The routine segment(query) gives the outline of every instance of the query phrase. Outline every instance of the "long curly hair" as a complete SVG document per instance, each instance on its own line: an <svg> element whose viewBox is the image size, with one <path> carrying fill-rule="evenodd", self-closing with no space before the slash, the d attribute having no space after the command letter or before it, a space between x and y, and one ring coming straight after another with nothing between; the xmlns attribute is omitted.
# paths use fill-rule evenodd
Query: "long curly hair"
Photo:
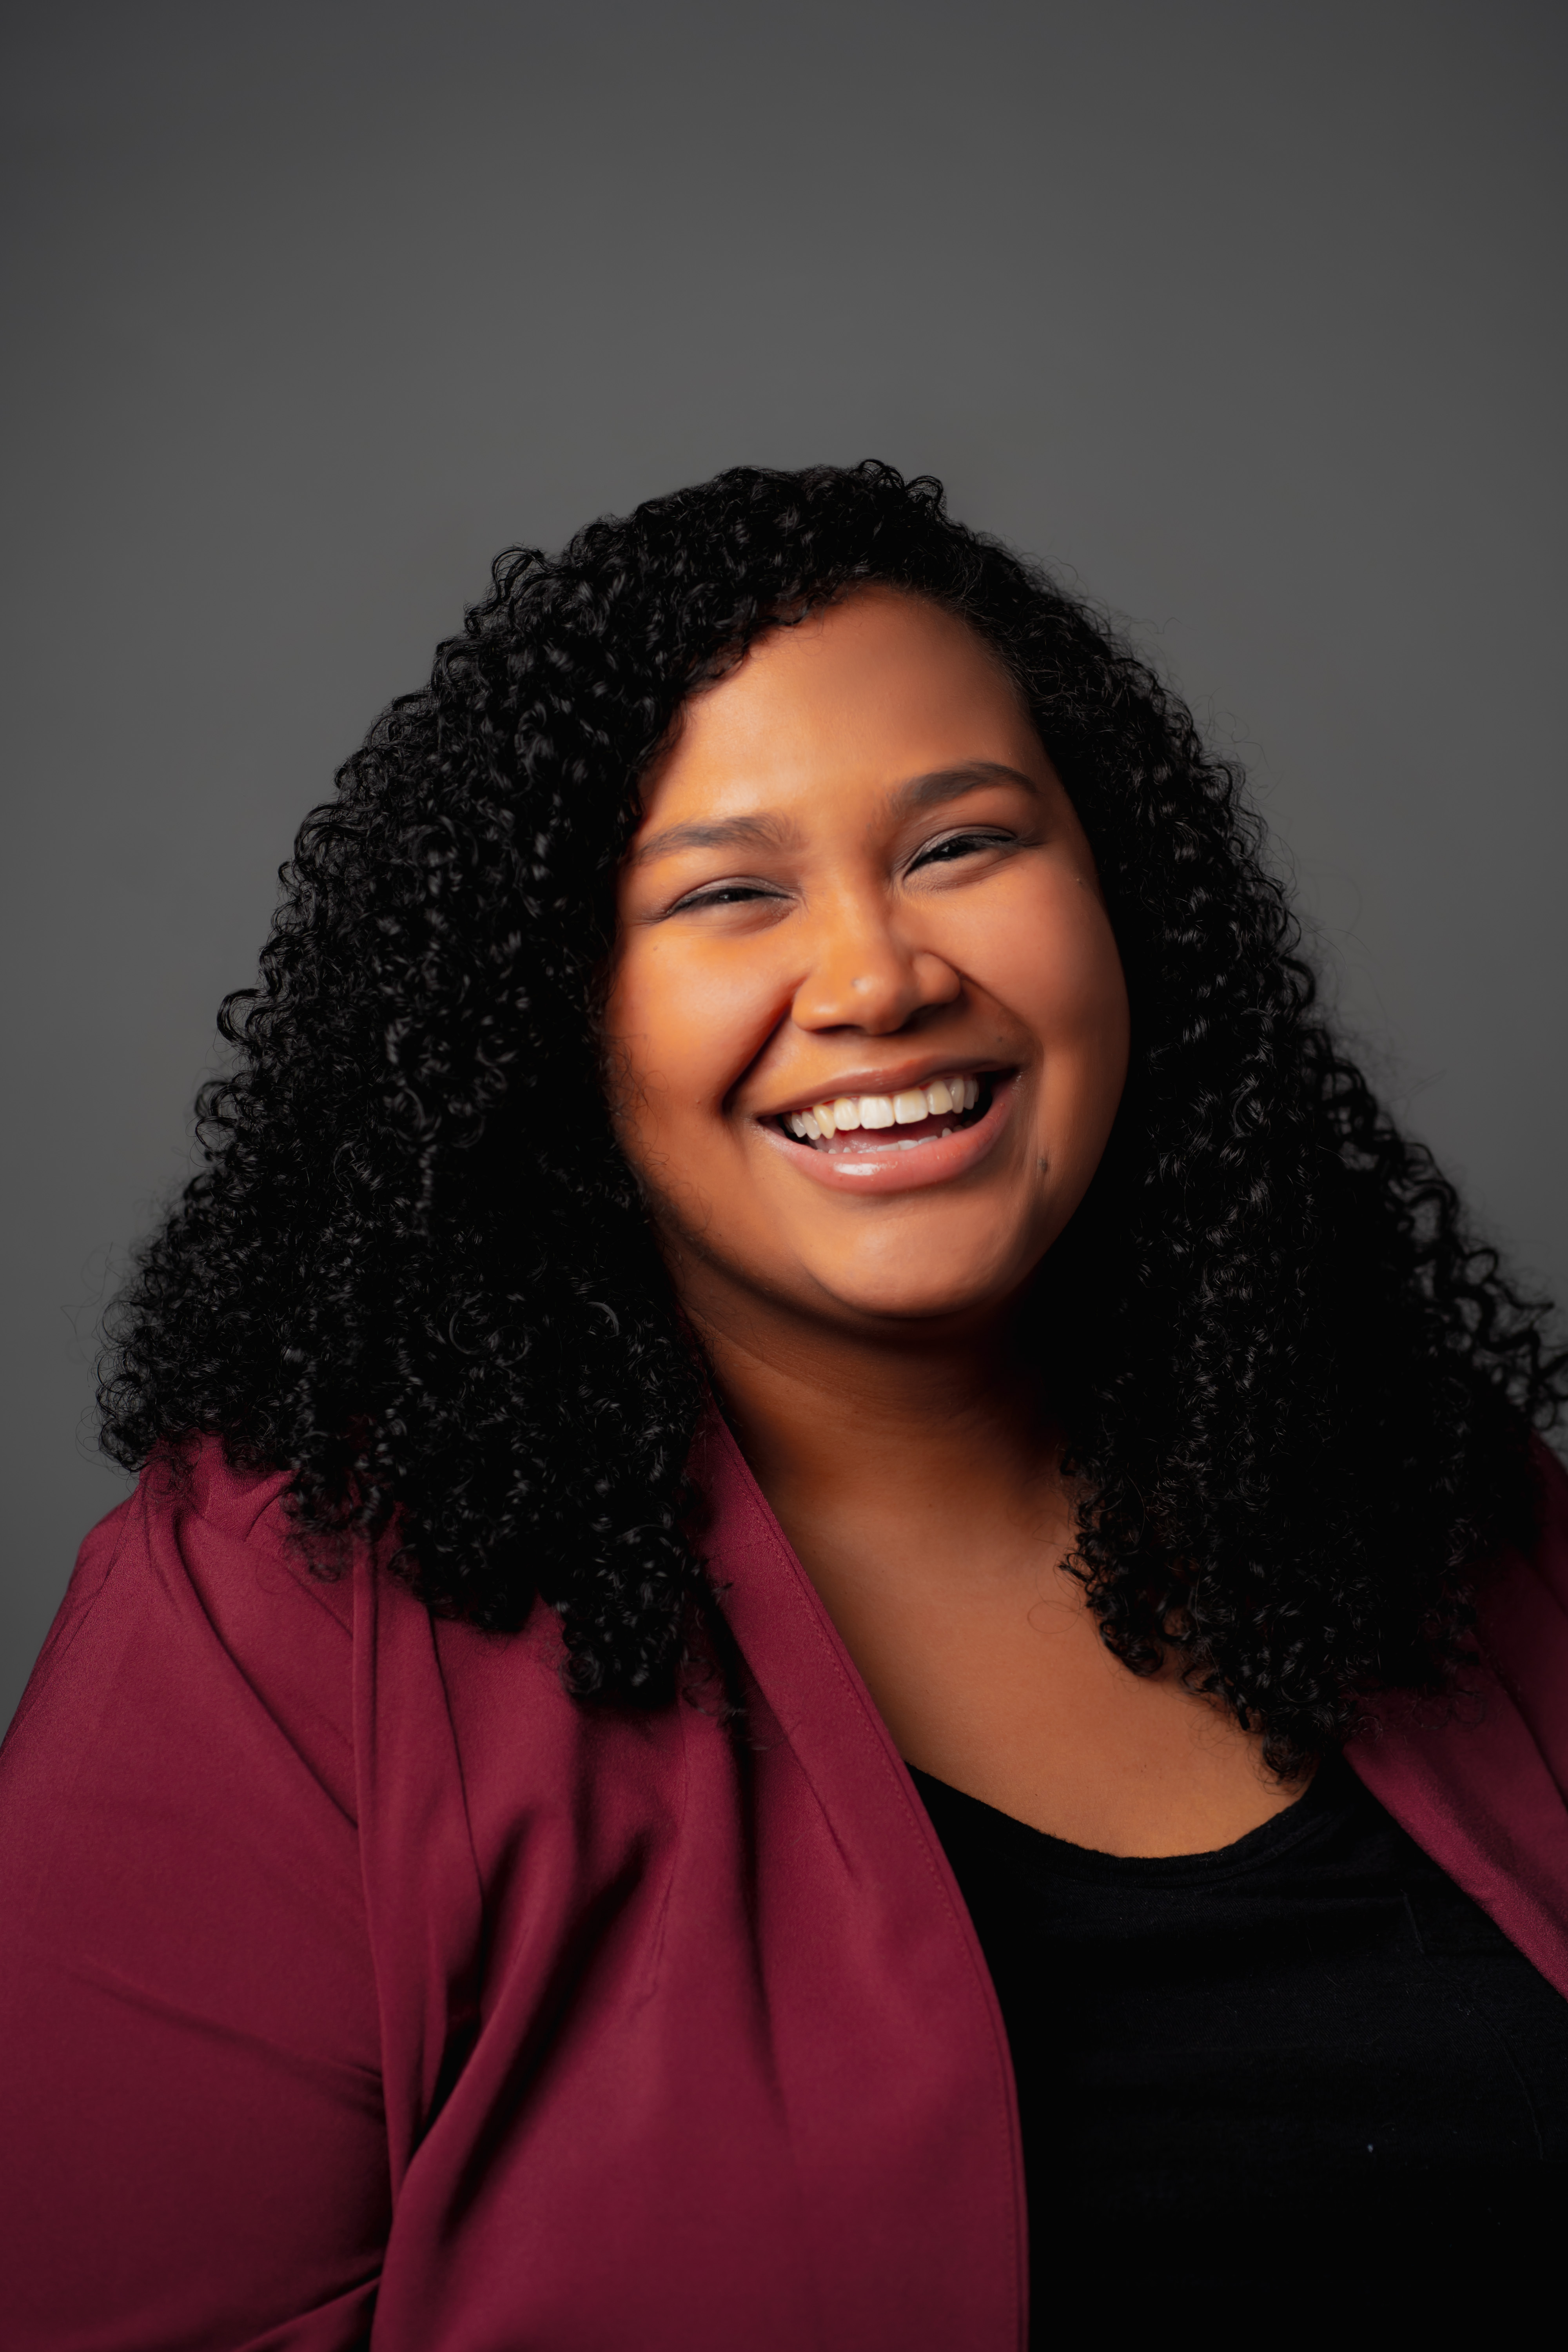
<svg viewBox="0 0 1568 2352"><path fill-rule="evenodd" d="M286 1469L297 1524L325 1562L347 1538L395 1529L395 1568L434 1610L507 1630L542 1601L560 1616L572 1685L584 1700L667 1703L718 1623L685 1464L710 1392L607 1115L598 1023L617 863L637 818L638 783L689 693L738 660L753 638L874 582L925 597L965 620L1007 665L1081 818L1098 863L1133 1005L1132 1072L1105 1162L1023 1309L1082 1495L1076 1567L1109 1647L1139 1674L1171 1659L1255 1729L1284 1773L1338 1741L1378 1687L1441 1688L1467 1650L1478 1579L1505 1542L1528 1540L1535 1502L1529 1433L1561 1410L1567 1365L1422 1146L1400 1135L1331 1032L1236 768L1205 751L1187 709L1095 614L1005 548L950 519L940 484L873 463L792 473L744 467L588 527L558 556L510 551L422 689L393 703L300 829L258 979L222 1007L233 1066L197 1098L202 1168L149 1244L111 1318L102 1387L105 1449L128 1467L206 1432L239 1464Z"/></svg>

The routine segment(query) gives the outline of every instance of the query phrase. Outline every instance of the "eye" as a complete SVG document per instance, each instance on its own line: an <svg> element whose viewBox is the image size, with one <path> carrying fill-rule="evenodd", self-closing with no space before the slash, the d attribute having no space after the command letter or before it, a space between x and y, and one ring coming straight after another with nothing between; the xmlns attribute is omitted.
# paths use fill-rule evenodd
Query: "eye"
<svg viewBox="0 0 1568 2352"><path fill-rule="evenodd" d="M1004 831L971 829L946 835L924 845L912 861L909 870L912 872L928 866L954 863L983 851L1010 845L1016 836Z"/></svg>
<svg viewBox="0 0 1568 2352"><path fill-rule="evenodd" d="M778 898L782 894L763 883L736 880L723 882L694 892L679 899L667 911L671 915L700 911L711 908L730 907Z"/></svg>

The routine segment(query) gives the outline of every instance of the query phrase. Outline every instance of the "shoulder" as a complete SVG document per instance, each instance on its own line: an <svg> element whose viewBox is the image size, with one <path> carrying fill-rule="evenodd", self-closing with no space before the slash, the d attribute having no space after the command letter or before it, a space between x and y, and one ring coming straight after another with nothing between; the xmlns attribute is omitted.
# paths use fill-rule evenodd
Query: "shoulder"
<svg viewBox="0 0 1568 2352"><path fill-rule="evenodd" d="M1507 1554L1481 1591L1479 1630L1486 1656L1528 1723L1560 1786L1568 1789L1568 1472L1552 1450L1538 1442L1533 1450L1539 1484L1539 1515L1535 1539L1527 1550Z"/></svg>
<svg viewBox="0 0 1568 2352"><path fill-rule="evenodd" d="M343 1811L352 1813L352 1579L323 1574L293 1533L285 1504L287 1474L237 1468L215 1438L158 1458L144 1471L134 1492L91 1531L81 1546L73 1577L6 1741L8 1771L41 1744L52 1752L85 1738L101 1746L113 1730L147 1752L153 1726L202 1725L205 1736L254 1737L264 1720L294 1759Z"/></svg>
<svg viewBox="0 0 1568 2352"><path fill-rule="evenodd" d="M0 2197L28 2243L29 2318L11 2343L163 2344L305 2340L291 2324L304 2313L349 2311L343 2285L374 2276L385 2228L386 2176L377 1983L364 1903L353 1733L351 1592L316 1579L288 1529L281 1479L237 1471L207 1446L157 1465L84 1543L70 1590L6 1743L0 1788L0 2034L12 2059L7 2132L0 2138ZM81 2261L77 2220L89 2210L98 2261Z"/></svg>

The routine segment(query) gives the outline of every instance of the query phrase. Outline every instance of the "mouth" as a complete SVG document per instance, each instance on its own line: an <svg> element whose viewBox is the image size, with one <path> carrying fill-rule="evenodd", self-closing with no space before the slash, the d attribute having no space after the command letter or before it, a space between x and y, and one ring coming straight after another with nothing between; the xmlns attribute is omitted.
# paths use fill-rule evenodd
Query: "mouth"
<svg viewBox="0 0 1568 2352"><path fill-rule="evenodd" d="M991 1108L998 1073L954 1073L890 1094L868 1094L827 1098L803 1108L778 1114L764 1121L797 1147L832 1158L859 1159L917 1150L979 1124Z"/></svg>
<svg viewBox="0 0 1568 2352"><path fill-rule="evenodd" d="M893 1093L837 1097L758 1119L762 1135L799 1173L833 1192L863 1197L906 1194L945 1184L976 1171L1000 1143L1019 1097L1019 1070L1005 1069L941 1076Z"/></svg>

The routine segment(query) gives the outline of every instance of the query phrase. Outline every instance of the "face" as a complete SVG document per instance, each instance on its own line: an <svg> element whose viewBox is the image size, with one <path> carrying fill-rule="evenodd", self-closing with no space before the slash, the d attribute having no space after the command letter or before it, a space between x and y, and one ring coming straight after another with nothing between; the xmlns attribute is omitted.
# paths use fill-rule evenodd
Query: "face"
<svg viewBox="0 0 1568 2352"><path fill-rule="evenodd" d="M735 670L688 703L674 741L646 783L642 820L619 877L619 942L606 1018L616 1113L624 1147L646 1188L678 1287L700 1320L751 1301L862 1329L987 1314L1016 1296L1080 1202L1105 1147L1126 1074L1130 1023L1123 976L1087 839L1010 678L966 625L917 599L873 589L756 644Z"/></svg>

